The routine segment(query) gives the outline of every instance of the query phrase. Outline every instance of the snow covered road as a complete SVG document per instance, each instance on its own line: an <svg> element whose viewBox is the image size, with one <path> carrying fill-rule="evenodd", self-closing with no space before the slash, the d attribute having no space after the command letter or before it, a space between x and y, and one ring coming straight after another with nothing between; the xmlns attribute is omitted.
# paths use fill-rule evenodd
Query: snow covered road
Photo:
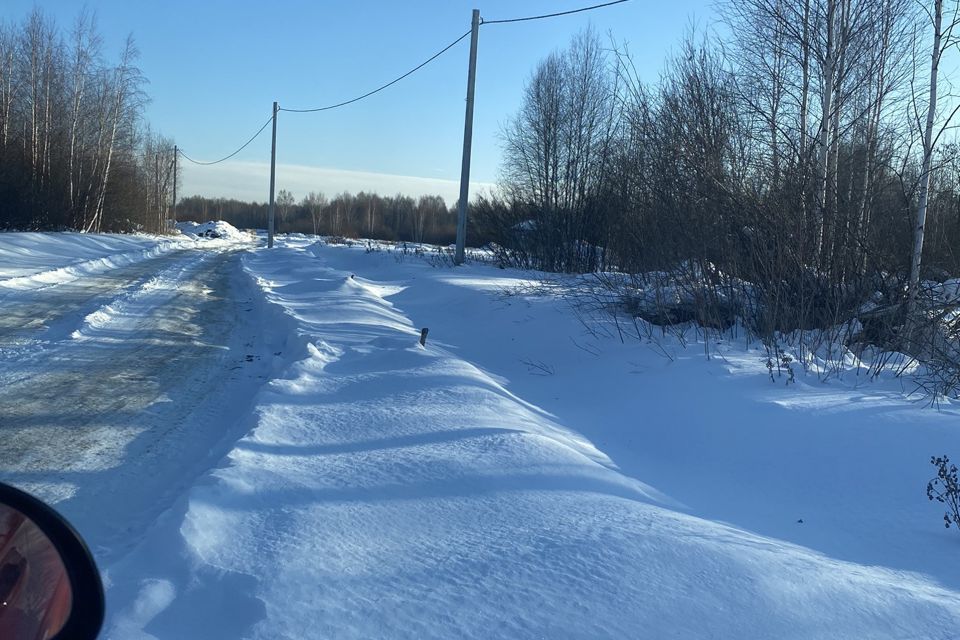
<svg viewBox="0 0 960 640"><path fill-rule="evenodd" d="M123 552L201 474L217 462L240 434L229 429L249 408L249 396L267 377L267 364L252 348L260 329L248 281L240 276L238 247L183 249L83 279L10 292L4 300L5 331L0 332L3 358L0 368L0 421L5 431L0 443L0 468L4 478L55 503L92 542L101 563Z"/></svg>

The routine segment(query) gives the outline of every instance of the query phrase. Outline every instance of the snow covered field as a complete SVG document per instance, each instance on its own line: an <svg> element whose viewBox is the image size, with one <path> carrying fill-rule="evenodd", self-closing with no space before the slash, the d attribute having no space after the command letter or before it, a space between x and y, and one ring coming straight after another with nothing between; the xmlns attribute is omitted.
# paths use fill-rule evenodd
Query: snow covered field
<svg viewBox="0 0 960 640"><path fill-rule="evenodd" d="M183 243L160 252L156 241L135 247L102 235L72 262L57 259L60 235L0 234L0 274L22 280L0 293L5 313L41 320L0 327L0 424L0 477L54 502L90 542L107 584L107 638L631 638L952 638L960 624L959 538L940 524L940 510L924 496L931 455L960 451L959 411L948 404L938 412L904 398L898 381L833 380L825 384L798 371L796 384L770 381L763 354L741 340L721 343L710 361L699 344L628 342L589 335L563 301L525 286L530 275L479 264L452 269L415 256L320 244L303 237L282 238L271 252L240 235ZM137 250L142 258L82 278L43 280L43 273ZM417 343L422 327L430 329L425 349Z"/></svg>

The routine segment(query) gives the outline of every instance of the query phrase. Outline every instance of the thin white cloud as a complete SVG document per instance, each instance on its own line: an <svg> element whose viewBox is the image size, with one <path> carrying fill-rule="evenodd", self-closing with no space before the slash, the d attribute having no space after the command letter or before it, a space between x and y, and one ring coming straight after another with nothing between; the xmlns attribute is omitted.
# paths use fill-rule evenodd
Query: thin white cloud
<svg viewBox="0 0 960 640"><path fill-rule="evenodd" d="M287 189L299 200L311 191L322 191L329 197L344 191L355 193L362 191L391 195L399 193L415 197L422 195L440 195L451 205L457 201L459 194L459 182L451 180L285 164L277 164L276 190ZM269 164L249 162L227 162L211 166L182 165L182 193L186 196L225 197L248 201L266 202L269 198ZM478 193L490 193L496 190L495 184L471 181L470 188L471 198Z"/></svg>

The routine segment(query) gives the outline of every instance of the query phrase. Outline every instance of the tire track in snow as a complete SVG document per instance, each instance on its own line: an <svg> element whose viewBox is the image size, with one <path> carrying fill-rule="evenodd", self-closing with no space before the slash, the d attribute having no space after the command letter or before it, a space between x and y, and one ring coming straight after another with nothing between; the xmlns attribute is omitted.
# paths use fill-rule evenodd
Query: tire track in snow
<svg viewBox="0 0 960 640"><path fill-rule="evenodd" d="M0 479L19 485L56 504L87 538L101 562L124 552L198 475L214 465L240 433L253 391L262 384L276 348L257 346L258 308L250 298L250 284L238 267L239 251L193 250L169 259L162 271L104 302L104 291L94 295L100 306L90 310L89 297L61 316L62 326L74 327L71 333L30 352L0 378L0 431Z"/></svg>
<svg viewBox="0 0 960 640"><path fill-rule="evenodd" d="M31 351L42 349L45 344L63 338L77 328L76 321L103 304L119 291L126 292L135 290L164 270L181 263L192 250L184 249L163 254L131 265L69 281L27 290L12 290L0 297L4 310L0 320L0 353L7 362L28 356Z"/></svg>

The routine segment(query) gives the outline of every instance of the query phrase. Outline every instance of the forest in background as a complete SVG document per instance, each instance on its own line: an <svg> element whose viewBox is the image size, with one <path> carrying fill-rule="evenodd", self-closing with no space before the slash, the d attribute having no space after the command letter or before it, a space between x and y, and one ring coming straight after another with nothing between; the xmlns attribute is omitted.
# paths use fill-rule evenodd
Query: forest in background
<svg viewBox="0 0 960 640"><path fill-rule="evenodd" d="M298 202L288 190L281 189L276 196L275 229L277 233L297 233L437 244L446 245L454 242L456 234L457 207L448 208L443 197L436 195L424 195L417 198L403 195L387 196L363 192L355 194L344 192L330 198L320 192L311 192ZM177 214L179 220L223 220L239 228L265 229L268 218L268 205L221 198L210 198L192 196L178 203Z"/></svg>

